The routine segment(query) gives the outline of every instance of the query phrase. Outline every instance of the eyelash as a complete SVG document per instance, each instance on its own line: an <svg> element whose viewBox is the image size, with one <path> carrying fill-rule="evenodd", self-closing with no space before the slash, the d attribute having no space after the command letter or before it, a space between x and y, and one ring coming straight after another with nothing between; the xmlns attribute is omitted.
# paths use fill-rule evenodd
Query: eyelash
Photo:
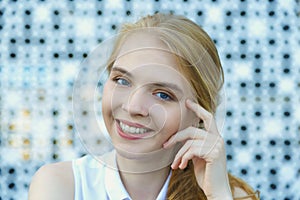
<svg viewBox="0 0 300 200"><path fill-rule="evenodd" d="M123 86L130 86L130 82L126 79L122 77L118 76L115 77L111 79L117 84ZM126 83L126 84L118 82L121 80L121 81L125 81Z"/></svg>
<svg viewBox="0 0 300 200"><path fill-rule="evenodd" d="M177 99L175 98L173 98L175 97L167 92L161 91L157 91L159 92L154 92L153 95L154 95L160 99L160 100L165 101L173 101ZM163 98L158 96L157 94L160 94L167 95L167 98L169 99L165 99Z"/></svg>

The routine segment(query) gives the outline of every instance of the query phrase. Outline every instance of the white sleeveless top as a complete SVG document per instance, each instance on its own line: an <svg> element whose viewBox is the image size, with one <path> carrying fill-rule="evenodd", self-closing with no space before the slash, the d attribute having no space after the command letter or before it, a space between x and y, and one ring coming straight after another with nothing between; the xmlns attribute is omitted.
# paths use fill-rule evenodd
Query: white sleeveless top
<svg viewBox="0 0 300 200"><path fill-rule="evenodd" d="M116 164L115 157L116 159L115 151L106 154L100 159L108 162L101 162L97 160L90 155L85 156L81 158L73 160L72 163L75 185L75 196L74 200L132 200L129 195L124 186L121 180L118 170L112 168L110 164L108 167L105 163L112 162ZM166 198L168 185L170 180L171 173L170 173L158 196L155 200L165 200Z"/></svg>

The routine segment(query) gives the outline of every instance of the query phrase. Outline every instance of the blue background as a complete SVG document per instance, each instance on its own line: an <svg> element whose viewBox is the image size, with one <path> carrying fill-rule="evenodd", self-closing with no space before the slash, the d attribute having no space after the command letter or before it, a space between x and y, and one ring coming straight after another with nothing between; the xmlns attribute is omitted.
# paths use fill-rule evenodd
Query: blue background
<svg viewBox="0 0 300 200"><path fill-rule="evenodd" d="M245 180L255 189L260 190L262 199L300 199L300 63L300 10L299 1L291 0L222 0L187 0L183 1L167 0L140 1L134 0L63 1L1 0L0 5L0 151L0 199L26 199L29 184L34 173L43 164L76 158L87 153L80 142L74 126L72 112L72 98L73 82L79 70L80 61L99 43L115 33L120 24L127 21L134 21L144 15L160 11L184 15L201 25L211 36L217 45L225 73L225 87L227 96L226 111L226 121L222 132L226 145L229 171Z"/></svg>

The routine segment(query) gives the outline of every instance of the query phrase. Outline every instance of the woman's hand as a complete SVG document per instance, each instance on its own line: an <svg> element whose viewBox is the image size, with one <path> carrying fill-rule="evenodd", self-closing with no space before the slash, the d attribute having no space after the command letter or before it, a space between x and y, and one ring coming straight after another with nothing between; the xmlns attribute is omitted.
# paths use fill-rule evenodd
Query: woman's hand
<svg viewBox="0 0 300 200"><path fill-rule="evenodd" d="M164 144L164 148L168 148L179 142L183 142L184 144L177 154L171 166L174 169L182 169L186 168L188 161L192 159L193 162L195 175L199 186L203 189L208 199L232 199L232 196L230 188L226 166L226 156L223 138L221 136L218 131L213 115L196 103L195 103L187 99L186 104L187 108L193 111L200 120L203 120L204 124L204 129L192 126L176 133Z"/></svg>

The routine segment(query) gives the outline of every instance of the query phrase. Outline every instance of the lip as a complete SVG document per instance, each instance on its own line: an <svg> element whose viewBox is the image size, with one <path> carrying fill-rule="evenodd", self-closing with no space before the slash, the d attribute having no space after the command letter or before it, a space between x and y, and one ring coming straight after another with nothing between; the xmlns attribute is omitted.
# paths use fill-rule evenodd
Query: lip
<svg viewBox="0 0 300 200"><path fill-rule="evenodd" d="M140 124L136 123L129 122L124 120L116 120L116 125L118 134L123 138L130 140L134 140L141 139L145 138L149 136L153 130L146 127ZM121 122L129 126L135 127L138 128L144 128L150 130L145 133L141 134L132 134L123 132L120 126L120 122Z"/></svg>

